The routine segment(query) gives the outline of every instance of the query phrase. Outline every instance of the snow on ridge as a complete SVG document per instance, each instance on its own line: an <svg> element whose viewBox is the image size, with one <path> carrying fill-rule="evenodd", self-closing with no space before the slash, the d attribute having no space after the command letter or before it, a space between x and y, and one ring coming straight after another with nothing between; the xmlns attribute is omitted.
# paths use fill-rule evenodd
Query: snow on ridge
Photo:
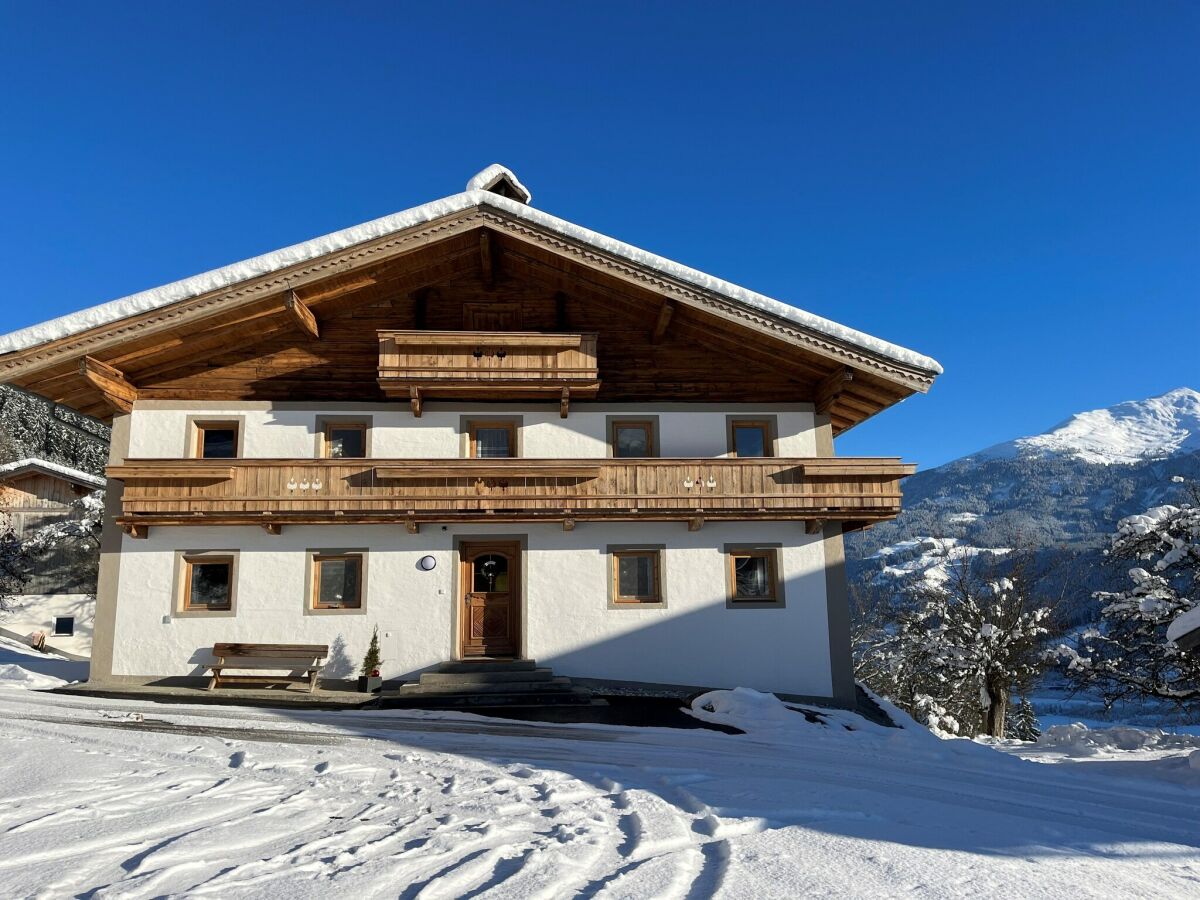
<svg viewBox="0 0 1200 900"><path fill-rule="evenodd" d="M517 191L525 195L524 203L528 204L532 203L532 193L519 179L511 169L499 163L493 163L473 176L466 185L466 191L490 191L501 179L506 177Z"/></svg>
<svg viewBox="0 0 1200 900"><path fill-rule="evenodd" d="M973 455L973 459L1006 459L1020 457L1072 456L1088 463L1104 465L1127 464L1163 458L1200 449L1200 392L1182 386L1157 397L1120 403L1114 406L1075 414L1044 433L999 444Z"/></svg>
<svg viewBox="0 0 1200 900"><path fill-rule="evenodd" d="M811 330L839 342L863 349L886 359L939 376L944 370L934 359L739 286L485 190L470 190L184 279L124 297L0 336L0 355L26 349L267 274L477 206L490 206L576 241ZM490 171L491 166L472 178L471 183Z"/></svg>
<svg viewBox="0 0 1200 900"><path fill-rule="evenodd" d="M874 583L886 585L893 579L918 579L928 588L940 588L950 580L952 568L984 554L1004 556L1012 552L1011 548L997 548L979 547L964 543L956 538L919 537L901 541L878 550L869 558L887 561L874 579Z"/></svg>
<svg viewBox="0 0 1200 900"><path fill-rule="evenodd" d="M106 487L106 480L102 477L62 464L44 459L30 457L0 465L0 475L30 467L38 468L56 473L81 483L91 485L97 489Z"/></svg>

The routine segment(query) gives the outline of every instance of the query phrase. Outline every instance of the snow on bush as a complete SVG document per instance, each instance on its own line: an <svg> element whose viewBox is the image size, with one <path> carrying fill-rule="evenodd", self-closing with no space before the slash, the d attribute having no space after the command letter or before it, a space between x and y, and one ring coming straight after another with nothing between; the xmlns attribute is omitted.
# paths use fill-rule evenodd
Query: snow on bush
<svg viewBox="0 0 1200 900"><path fill-rule="evenodd" d="M1092 756L1114 751L1164 750L1200 748L1200 735L1174 734L1155 729L1145 729L1128 726L1116 726L1097 729L1091 729L1082 723L1052 726L1043 733L1037 742L1040 747L1054 748L1070 756Z"/></svg>
<svg viewBox="0 0 1200 900"><path fill-rule="evenodd" d="M65 680L52 676L31 671L14 664L0 664L0 688L10 688L30 690L47 690L68 684Z"/></svg>

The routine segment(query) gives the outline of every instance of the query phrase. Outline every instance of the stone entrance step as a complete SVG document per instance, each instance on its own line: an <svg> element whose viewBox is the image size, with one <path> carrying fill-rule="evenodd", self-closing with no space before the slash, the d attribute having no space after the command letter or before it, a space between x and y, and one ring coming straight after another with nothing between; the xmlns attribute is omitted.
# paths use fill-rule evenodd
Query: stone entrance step
<svg viewBox="0 0 1200 900"><path fill-rule="evenodd" d="M554 675L550 668L537 666L534 660L485 660L481 661L449 661L425 671L417 682L402 685L396 690L384 691L380 696L381 705L393 707L438 708L591 705L592 697L590 691L572 684L570 678Z"/></svg>

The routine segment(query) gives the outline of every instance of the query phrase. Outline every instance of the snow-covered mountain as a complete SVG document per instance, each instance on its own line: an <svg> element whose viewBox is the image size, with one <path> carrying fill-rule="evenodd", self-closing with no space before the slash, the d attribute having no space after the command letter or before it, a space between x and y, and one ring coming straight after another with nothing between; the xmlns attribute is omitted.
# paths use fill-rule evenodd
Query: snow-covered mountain
<svg viewBox="0 0 1200 900"><path fill-rule="evenodd" d="M1135 463L1200 450L1200 392L1186 387L1181 387L1157 397L1120 403L1112 407L1079 413L1041 434L999 444L973 455L973 459L1004 459L1018 457L1072 456L1089 463L1106 465Z"/></svg>
<svg viewBox="0 0 1200 900"><path fill-rule="evenodd" d="M922 552L932 538L959 548L995 549L1033 546L1042 550L1047 561L1075 578L1100 578L1101 551L1119 518L1181 499L1187 482L1200 483L1200 391L1181 387L1157 397L1077 414L1043 434L1015 439L907 478L903 483L904 511L898 520L848 537L848 559L852 575L863 583L878 582L879 576L904 569L918 575L931 563Z"/></svg>

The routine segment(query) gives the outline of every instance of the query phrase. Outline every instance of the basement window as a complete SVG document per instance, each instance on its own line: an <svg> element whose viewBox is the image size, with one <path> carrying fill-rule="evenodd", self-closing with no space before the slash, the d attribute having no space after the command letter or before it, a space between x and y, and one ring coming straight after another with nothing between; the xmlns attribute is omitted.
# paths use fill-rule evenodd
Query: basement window
<svg viewBox="0 0 1200 900"><path fill-rule="evenodd" d="M75 617L70 616L64 617L55 617L54 624L53 635L58 636L73 636L75 629Z"/></svg>

